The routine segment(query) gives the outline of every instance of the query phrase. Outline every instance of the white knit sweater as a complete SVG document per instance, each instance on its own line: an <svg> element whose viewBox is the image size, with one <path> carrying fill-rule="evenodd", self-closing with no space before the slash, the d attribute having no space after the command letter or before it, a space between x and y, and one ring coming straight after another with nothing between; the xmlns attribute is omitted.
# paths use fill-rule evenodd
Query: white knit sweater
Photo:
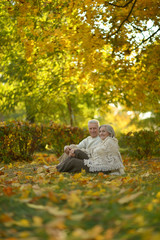
<svg viewBox="0 0 160 240"><path fill-rule="evenodd" d="M88 160L86 159L84 160L84 164L88 166L90 172L101 171L111 171L111 175L119 175L124 174L124 168L120 152L119 151L118 141L117 139L113 137L113 138L108 136L105 140L102 141L93 149L88 150L88 155L90 156Z"/></svg>

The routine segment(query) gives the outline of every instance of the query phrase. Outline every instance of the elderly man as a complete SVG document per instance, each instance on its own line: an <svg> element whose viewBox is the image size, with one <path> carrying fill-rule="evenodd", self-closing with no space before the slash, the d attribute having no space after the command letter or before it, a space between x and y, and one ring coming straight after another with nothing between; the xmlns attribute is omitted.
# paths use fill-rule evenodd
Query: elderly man
<svg viewBox="0 0 160 240"><path fill-rule="evenodd" d="M94 148L100 141L99 132L99 121L94 119L88 121L88 131L89 129L90 136L89 136L80 142L79 144L75 145L74 144L65 146L64 149L64 153L59 159L60 162L64 160L65 160L69 153L72 148L75 149L77 148L84 151L84 153L86 149Z"/></svg>

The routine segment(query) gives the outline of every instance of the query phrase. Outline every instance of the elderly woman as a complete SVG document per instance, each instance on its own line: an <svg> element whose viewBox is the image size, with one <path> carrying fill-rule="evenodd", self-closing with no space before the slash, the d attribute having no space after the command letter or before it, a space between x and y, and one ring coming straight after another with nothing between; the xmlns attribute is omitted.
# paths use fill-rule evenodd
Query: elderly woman
<svg viewBox="0 0 160 240"><path fill-rule="evenodd" d="M63 162L57 165L57 170L60 172L79 172L83 169L85 169L87 173L88 172L96 173L99 172L103 172L107 174L114 175L119 175L124 174L124 167L122 161L121 155L119 151L118 141L115 137L115 133L113 129L110 125L101 125L99 129L99 135L101 139L101 142L97 144L97 146L93 148L86 150L87 154L86 153L81 151L82 150L73 150L75 149L70 150L69 157Z"/></svg>

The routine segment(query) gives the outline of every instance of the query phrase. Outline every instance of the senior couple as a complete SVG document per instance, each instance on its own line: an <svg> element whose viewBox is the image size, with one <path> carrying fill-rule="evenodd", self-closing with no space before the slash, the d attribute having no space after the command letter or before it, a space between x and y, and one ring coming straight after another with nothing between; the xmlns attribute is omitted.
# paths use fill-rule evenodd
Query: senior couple
<svg viewBox="0 0 160 240"><path fill-rule="evenodd" d="M88 122L88 127L90 135L79 143L78 145L74 145L74 144L64 147L64 154L59 158L60 162L56 167L59 172L73 172L71 173L80 172L83 168L86 172L95 173L102 172L107 174L114 175L121 175L125 173L121 155L119 151L118 141L115 137L115 133L113 128L109 125L101 125L99 128L99 122L94 119Z"/></svg>

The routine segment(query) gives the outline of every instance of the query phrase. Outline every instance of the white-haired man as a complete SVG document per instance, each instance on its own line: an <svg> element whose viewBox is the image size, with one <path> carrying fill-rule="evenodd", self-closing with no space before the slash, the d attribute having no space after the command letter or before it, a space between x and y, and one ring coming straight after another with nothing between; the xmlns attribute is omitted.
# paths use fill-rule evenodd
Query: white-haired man
<svg viewBox="0 0 160 240"><path fill-rule="evenodd" d="M65 146L64 149L64 153L59 159L60 163L62 161L68 157L68 155L71 149L76 149L76 148L84 151L84 153L86 149L94 148L101 140L99 136L99 121L95 119L93 119L88 121L88 128L90 136L89 136L81 141L79 144L75 145L74 144Z"/></svg>

